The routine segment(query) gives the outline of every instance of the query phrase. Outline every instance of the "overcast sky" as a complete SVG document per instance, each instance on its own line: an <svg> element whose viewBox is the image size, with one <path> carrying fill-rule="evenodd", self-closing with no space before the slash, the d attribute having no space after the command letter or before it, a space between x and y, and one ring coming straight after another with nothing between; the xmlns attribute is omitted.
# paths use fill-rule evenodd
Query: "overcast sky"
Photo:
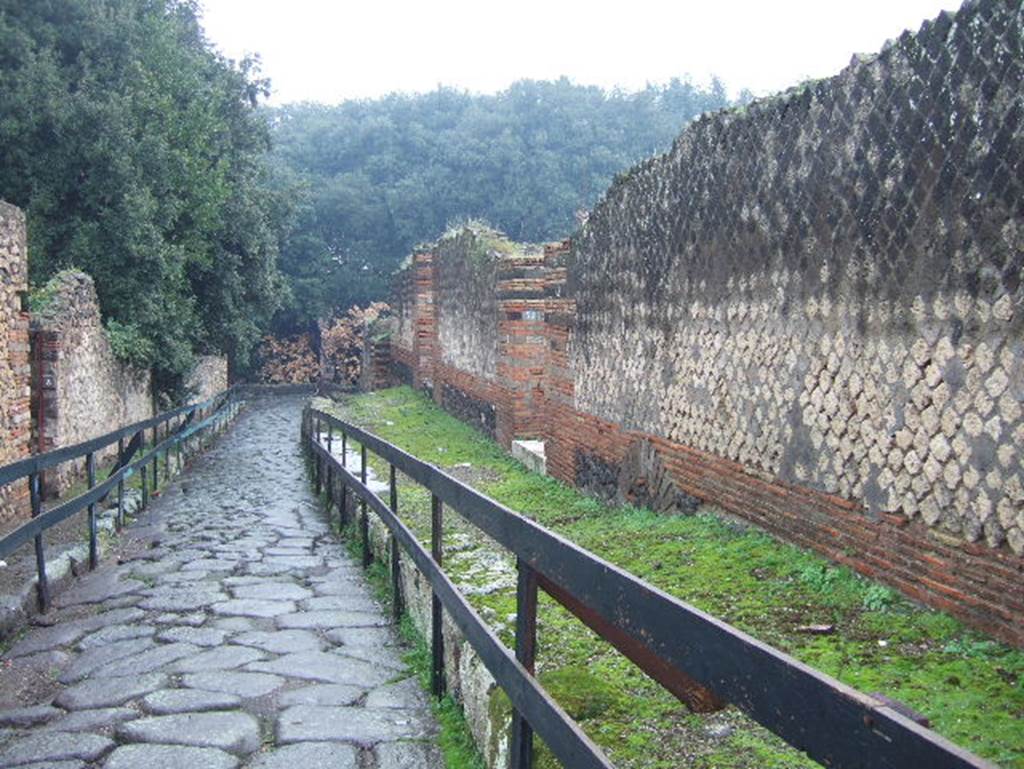
<svg viewBox="0 0 1024 769"><path fill-rule="evenodd" d="M208 37L229 57L260 53L265 74L273 80L273 104L305 100L333 103L348 98L373 97L394 91L424 92L441 84L492 93L521 78L552 79L565 75L577 83L632 89L690 74L698 83L717 73L734 95L743 86L762 96L812 77L828 76L845 67L854 52L872 53L905 29L917 30L924 19L959 7L961 0L615 0L604 4L590 0L520 0L498 3L485 0L357 0L203 0Z"/></svg>

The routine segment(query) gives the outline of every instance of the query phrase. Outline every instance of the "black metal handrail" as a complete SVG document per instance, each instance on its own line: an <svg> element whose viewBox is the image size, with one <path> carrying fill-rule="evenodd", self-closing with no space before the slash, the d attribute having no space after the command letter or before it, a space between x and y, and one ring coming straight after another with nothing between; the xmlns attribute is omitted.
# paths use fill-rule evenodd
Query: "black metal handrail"
<svg viewBox="0 0 1024 769"><path fill-rule="evenodd" d="M98 566L98 539L96 506L116 489L118 496L115 524L119 529L124 523L124 482L136 473L141 473L143 508L148 502L150 492L148 470L152 469L152 491L157 491L159 482L159 458L165 458L165 477L169 476L170 450L181 447L193 436L209 428L219 429L238 409L234 388L230 388L204 401L183 406L115 430L93 439L40 454L0 467L0 487L28 478L33 517L0 539L0 558L5 558L30 540L34 540L37 570L37 594L40 611L47 611L50 601L43 537L45 531L85 509L89 513L89 552L90 570ZM65 462L85 457L88 488L85 492L44 511L42 501L42 482L44 472ZM97 484L94 454L117 443L118 458L107 477ZM137 459L132 458L144 447L146 430L151 430L153 444L149 451ZM173 429L170 422L181 419ZM164 427L162 441L160 435L160 426Z"/></svg>
<svg viewBox="0 0 1024 769"><path fill-rule="evenodd" d="M366 507L373 509L391 533L392 583L397 586L399 545L430 583L433 592L432 641L435 695L443 692L443 642L440 630L440 606L445 608L513 704L512 768L523 769L532 766L532 729L536 731L565 767L611 767L609 760L533 678L536 637L536 590L540 587L684 702L705 711L731 703L807 756L829 767L885 769L995 767L922 725L900 703L859 692L632 575L466 485L436 467L358 427L318 409L307 407L303 416L304 443L313 451L318 492L326 477L329 499L334 500L333 480L336 474L343 484L338 506L345 520L349 488L360 500L364 558L370 555ZM515 656L505 647L468 603L442 570L441 511L446 504L517 557L518 577ZM431 554L397 516L396 468L432 493ZM390 506L367 488L365 474L367 448L390 463ZM361 444L362 466L359 479L332 454L333 430L339 430L344 447L350 436ZM326 425L326 443L320 436Z"/></svg>

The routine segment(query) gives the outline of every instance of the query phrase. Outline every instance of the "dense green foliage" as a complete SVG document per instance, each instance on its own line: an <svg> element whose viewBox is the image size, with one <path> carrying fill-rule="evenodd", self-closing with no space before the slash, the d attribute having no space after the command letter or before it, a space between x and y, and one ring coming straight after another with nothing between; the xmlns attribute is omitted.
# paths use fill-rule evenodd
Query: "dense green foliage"
<svg viewBox="0 0 1024 769"><path fill-rule="evenodd" d="M687 120L728 103L720 82L703 89L679 80L628 94L569 83L522 81L495 95L476 95L450 89L328 106L308 104L258 111L257 102L268 90L251 61L229 62L212 50L198 21L198 0L0 0L0 197L26 209L29 222L31 282L37 287L65 267L81 268L94 277L105 323L119 356L153 370L160 390L174 390L197 352L224 352L242 373L276 311L278 331L302 330L336 310L386 297L389 275L416 242L435 237L451 223L473 218L488 220L515 240L538 241L565 236L576 227L575 212L591 207L616 173L669 144Z"/></svg>
<svg viewBox="0 0 1024 769"><path fill-rule="evenodd" d="M153 367L162 390L171 389L190 366L194 349L224 352L243 365L283 293L276 263L284 208L267 184L268 129L256 106L267 85L258 79L251 62L231 63L212 51L197 20L197 2L187 0L0 0L0 197L26 209L29 223L31 281L38 286L60 269L75 265L94 276L103 314L119 353L138 364Z"/></svg>
<svg viewBox="0 0 1024 769"><path fill-rule="evenodd" d="M373 101L349 101L333 107L316 104L293 105L270 111L279 184L298 202L297 227L282 251L281 267L295 290L287 317L296 324L306 323L332 308L384 298L388 276L415 243L438 236L451 222L480 217L505 231L514 240L535 242L567 236L576 227L575 211L591 207L613 178L638 160L668 146L687 121L705 111L725 107L729 101L717 80L707 90L679 80L633 93L608 92L562 80L551 82L522 81L495 95L475 95L447 88L420 95L393 95Z"/></svg>

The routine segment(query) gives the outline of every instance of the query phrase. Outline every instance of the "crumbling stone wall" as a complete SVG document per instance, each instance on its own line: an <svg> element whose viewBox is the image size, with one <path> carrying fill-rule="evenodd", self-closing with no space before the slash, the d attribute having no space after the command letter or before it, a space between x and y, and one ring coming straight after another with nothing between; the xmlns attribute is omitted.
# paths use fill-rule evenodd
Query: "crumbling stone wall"
<svg viewBox="0 0 1024 769"><path fill-rule="evenodd" d="M486 380L492 380L496 373L498 342L498 310L496 297L499 259L509 250L507 241L497 234L482 228L467 226L441 238L435 246L437 329L440 358L445 364Z"/></svg>
<svg viewBox="0 0 1024 769"><path fill-rule="evenodd" d="M573 357L577 408L626 427L659 435L732 459L761 474L863 501L869 513L901 511L958 536L1024 552L1024 476L1016 445L1024 441L1021 270L1024 265L1024 133L1021 129L1020 8L987 2L927 25L918 36L906 34L874 60L855 63L839 76L738 112L703 118L681 136L670 153L640 166L610 190L575 243L570 281L579 306Z"/></svg>
<svg viewBox="0 0 1024 769"><path fill-rule="evenodd" d="M228 362L226 357L214 355L203 355L197 357L195 366L186 381L186 388L191 394L189 401L204 401L227 389L229 380L228 373Z"/></svg>
<svg viewBox="0 0 1024 769"><path fill-rule="evenodd" d="M952 564L925 576L914 561L897 563L883 546L877 556L878 566L945 598L991 599L1022 634L1021 560L1002 556L1024 554L1024 473L1019 448L1024 438L1024 313L1021 280L1024 261L1024 149L1020 5L979 1L904 35L871 60L856 60L842 74L738 111L706 116L687 129L667 154L637 166L610 189L574 242L568 281L578 307L571 345L575 409L634 433L650 434L732 463L753 479L805 488L852 503L868 521L890 516L901 525L920 521L932 542L979 544L1017 574L1008 599L999 598L1001 574L990 572L987 586L955 586ZM602 458L618 462L624 454L620 444Z"/></svg>
<svg viewBox="0 0 1024 769"><path fill-rule="evenodd" d="M20 209L0 201L0 466L25 458L30 454L31 427L30 410L30 379L28 315L25 305L25 293L27 289L27 260L25 218ZM28 515L27 484L0 487L0 526Z"/></svg>
<svg viewBox="0 0 1024 769"><path fill-rule="evenodd" d="M393 281L394 289L390 303L393 317L393 343L402 349L412 352L415 333L415 316L416 298L413 283L409 278L412 266L411 256L398 272Z"/></svg>
<svg viewBox="0 0 1024 769"><path fill-rule="evenodd" d="M396 381L409 383L429 391L440 405L507 446L516 438L537 438L542 433L544 362L547 346L545 315L548 270L540 250L509 241L504 235L480 224L471 224L452 230L433 244L412 255L409 265L397 274L391 291L396 330L391 341L391 373ZM412 340L402 329L414 329Z"/></svg>
<svg viewBox="0 0 1024 769"><path fill-rule="evenodd" d="M95 288L91 277L82 272L68 271L55 276L47 288L47 304L32 316L32 340L37 368L33 407L42 451L77 443L108 432L116 427L145 419L154 415L150 373L137 370L115 358L102 326ZM76 479L80 469L67 462L56 471L47 473L47 493L60 492ZM106 453L116 453L116 445Z"/></svg>
<svg viewBox="0 0 1024 769"><path fill-rule="evenodd" d="M390 303L395 320L396 330L391 347L392 373L397 381L429 391L433 390L434 355L437 337L434 301L435 287L434 257L429 249L419 248L411 255L408 263L396 275L393 282L393 295Z"/></svg>
<svg viewBox="0 0 1024 769"><path fill-rule="evenodd" d="M498 352L493 374L489 358L472 359L481 338L476 319L451 314L449 327L434 333L432 353L405 358L415 379L427 363L435 390L455 389L467 397L442 396L443 405L475 423L485 404L495 410L493 433L501 440L522 430L545 438L549 473L607 496L684 514L706 500L789 541L811 548L1013 643L1024 645L1024 327L1024 102L1024 12L1019 3L978 0L900 37L875 57L856 59L837 76L737 110L705 116L685 130L668 153L640 164L615 182L571 244L555 244L520 274L529 285L522 308L507 304L515 295L501 277L517 274L506 258L498 262ZM456 303L456 280L431 280L425 261L411 314L418 322Z"/></svg>

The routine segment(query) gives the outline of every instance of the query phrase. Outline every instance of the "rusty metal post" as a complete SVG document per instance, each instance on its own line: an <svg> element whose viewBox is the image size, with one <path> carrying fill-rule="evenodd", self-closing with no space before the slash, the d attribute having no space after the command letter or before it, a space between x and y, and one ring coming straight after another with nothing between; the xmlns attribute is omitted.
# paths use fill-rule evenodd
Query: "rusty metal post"
<svg viewBox="0 0 1024 769"><path fill-rule="evenodd" d="M152 462L152 490L155 495L158 490L159 481L158 474L158 468L159 464L158 460L158 456L155 451L159 439L158 434L158 426L154 426L152 430L152 438L154 451Z"/></svg>
<svg viewBox="0 0 1024 769"><path fill-rule="evenodd" d="M315 468L314 472L315 480L315 486L317 497L321 494L322 489L321 468L321 457L317 450L314 454L314 460ZM318 416L314 423L314 442L318 447L320 443L320 420Z"/></svg>
<svg viewBox="0 0 1024 769"><path fill-rule="evenodd" d="M183 472L183 444L185 439L179 436L175 442L176 472L180 474ZM177 428L179 429L186 429L185 424L185 420L183 417Z"/></svg>
<svg viewBox="0 0 1024 769"><path fill-rule="evenodd" d="M389 507L397 516L398 508L398 497L396 471L395 465L392 463L389 467Z"/></svg>
<svg viewBox="0 0 1024 769"><path fill-rule="evenodd" d="M88 505L89 547L89 560L90 570L94 570L98 564L98 538L96 512L96 506L94 502ZM86 456L87 482L90 490L94 488L96 484L95 456L93 452L89 452Z"/></svg>
<svg viewBox="0 0 1024 769"><path fill-rule="evenodd" d="M431 645L432 658L431 677L431 691L437 698L441 698L445 691L444 658L443 625L442 605L438 596L433 592L432 597ZM442 502L436 495L432 495L431 514L431 555L436 564L440 567L443 559L443 512Z"/></svg>
<svg viewBox="0 0 1024 769"><path fill-rule="evenodd" d="M362 545L363 547L363 564L364 568L372 564L373 560L373 556L370 543L368 513L365 499L360 498L361 519L360 520ZM361 483L365 486L367 482L367 450L365 445L361 445L361 456L360 479Z"/></svg>
<svg viewBox="0 0 1024 769"><path fill-rule="evenodd" d="M40 612L44 613L49 610L50 596L48 580L46 570L43 536L41 533L35 536L34 542L37 571L37 600ZM31 505L31 514L34 519L42 514L42 485L39 473L34 473L29 476L29 485Z"/></svg>
<svg viewBox="0 0 1024 769"><path fill-rule="evenodd" d="M122 474L119 478L117 489L117 506L115 520L115 524L118 531L124 526L124 491L125 487L123 471L125 443L123 436L118 439L118 459L117 466Z"/></svg>
<svg viewBox="0 0 1024 769"><path fill-rule="evenodd" d="M537 593L537 580L535 571L521 559L517 559L517 603L515 649L517 659L532 676L535 670L536 643ZM517 710L513 709L512 730L510 745L511 755L510 765L512 769L533 769L533 729Z"/></svg>
<svg viewBox="0 0 1024 769"><path fill-rule="evenodd" d="M333 425L328 421L328 427L327 446L329 458L327 464L327 484L328 506L328 521L330 517L330 511L333 504L334 493L333 478Z"/></svg>
<svg viewBox="0 0 1024 769"><path fill-rule="evenodd" d="M396 622L400 620L403 612L403 603L402 599L399 546L395 536L391 534L389 538L391 585L393 600L392 604L393 616ZM389 473L389 504L392 511L397 517L398 511L398 498L396 478L396 468L392 462Z"/></svg>
<svg viewBox="0 0 1024 769"><path fill-rule="evenodd" d="M144 463L139 466L141 478L142 501L141 506L143 509L147 507L149 499L148 476L148 472ZM138 434L140 441L139 453L145 455L145 430L140 430Z"/></svg>

